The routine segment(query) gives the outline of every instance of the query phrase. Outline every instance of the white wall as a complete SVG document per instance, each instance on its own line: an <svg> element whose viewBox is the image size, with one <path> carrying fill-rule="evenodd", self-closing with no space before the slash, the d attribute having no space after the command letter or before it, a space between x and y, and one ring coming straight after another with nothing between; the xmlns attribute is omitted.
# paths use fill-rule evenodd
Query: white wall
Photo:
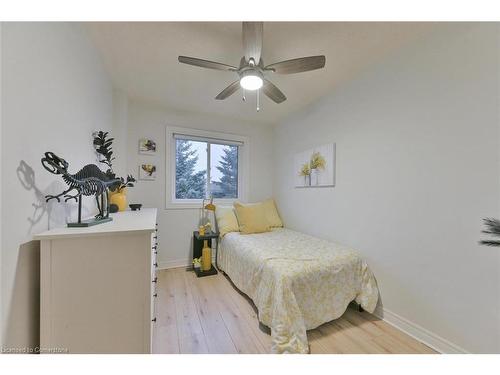
<svg viewBox="0 0 500 375"><path fill-rule="evenodd" d="M111 132L109 136L114 138L113 145L113 151L115 159L113 162L113 170L117 176L121 176L125 177L127 173L127 156L128 146L127 142L128 132L127 128L128 126L128 99L127 95L124 91L117 89L113 89L113 123Z"/></svg>
<svg viewBox="0 0 500 375"><path fill-rule="evenodd" d="M33 234L47 229L52 226L64 225L66 219L75 214L75 204L44 203L44 196L49 193L60 193L65 186L60 176L53 175L44 170L40 162L44 152L50 150L69 161L71 172L75 172L85 164L95 162L91 134L94 129L111 129L112 119L112 88L98 56L83 30L77 24L57 23L8 23L3 25L1 86L2 84L2 145L1 149L2 181L2 231L7 234L1 241L3 347L26 347L37 345L39 337L39 243L31 240ZM95 210L94 202L89 202L86 209L88 213Z"/></svg>
<svg viewBox="0 0 500 375"><path fill-rule="evenodd" d="M289 227L358 247L376 274L385 308L472 352L500 352L500 251L478 246L482 217L500 216L500 134L498 125L499 35L495 25L456 25L394 54L327 97L276 127L274 137L270 127L222 118L175 111L134 101L128 103L122 92L116 92L112 104L112 89L96 52L79 26L61 23L9 23L0 26L1 76L0 190L1 230L0 285L3 346L30 347L38 341L38 245L31 240L32 234L63 223L74 213L75 205L43 204L45 194L59 192L64 186L61 180L42 169L39 161L44 151L51 150L68 159L71 171L95 160L90 135L95 128L120 133L115 148L118 159L116 168L137 175L140 162L153 161L158 167L157 181L140 181L129 192L129 201L159 208L159 261L161 266L183 265L189 261L191 234L198 221L198 210L165 210L165 125L173 125L247 135L251 141L249 201L257 201L273 195L272 183L283 219ZM292 154L329 141L337 143L337 186L332 189L293 189ZM158 141L158 156L138 155L138 138L150 137Z"/></svg>
<svg viewBox="0 0 500 375"><path fill-rule="evenodd" d="M3 314L2 285L3 287L2 278L2 265L1 246L0 249L0 346L2 342L3 332ZM2 191L3 177L2 163L0 159L0 247L3 239L3 226L1 221L2 203ZM2 86L0 83L0 156L1 158L3 148L2 145L3 121L2 102ZM2 55L3 51L2 44L2 32L3 24L4 23L0 22L0 80L2 76Z"/></svg>
<svg viewBox="0 0 500 375"><path fill-rule="evenodd" d="M160 267L184 266L188 264L191 251L191 243L192 231L197 228L199 216L199 209L188 209L166 210L165 175L166 158L165 154L166 136L166 125L185 127L237 134L249 137L250 146L249 155L249 176L248 201L254 201L261 200L272 196L272 129L270 125L264 125L218 117L176 111L145 104L137 101L130 101L128 107L128 156L127 167L129 172L137 177L139 164L146 163L156 164L158 173L156 181L137 181L136 187L128 189L129 203L142 203L146 207L159 207L159 247L158 258ZM138 140L143 137L154 139L157 143L157 156L138 155Z"/></svg>
<svg viewBox="0 0 500 375"><path fill-rule="evenodd" d="M500 352L500 249L478 246L483 217L500 217L498 80L499 76L498 43L499 33L495 24L453 25L389 56L351 82L335 89L330 95L275 128L274 193L287 226L321 237L348 244L360 250L377 276L384 308L471 352ZM293 189L293 154L327 142L336 142L337 158L336 188Z"/></svg>

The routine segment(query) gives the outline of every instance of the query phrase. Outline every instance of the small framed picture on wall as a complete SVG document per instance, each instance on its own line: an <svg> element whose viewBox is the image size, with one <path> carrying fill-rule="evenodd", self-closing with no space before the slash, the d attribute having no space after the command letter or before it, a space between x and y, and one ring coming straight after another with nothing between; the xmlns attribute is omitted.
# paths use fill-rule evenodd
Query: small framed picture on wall
<svg viewBox="0 0 500 375"><path fill-rule="evenodd" d="M157 171L156 165L150 164L143 164L139 166L139 180L154 180L156 179Z"/></svg>
<svg viewBox="0 0 500 375"><path fill-rule="evenodd" d="M156 154L156 150L157 146L155 141L151 139L143 138L142 137L139 141L139 154L154 155Z"/></svg>

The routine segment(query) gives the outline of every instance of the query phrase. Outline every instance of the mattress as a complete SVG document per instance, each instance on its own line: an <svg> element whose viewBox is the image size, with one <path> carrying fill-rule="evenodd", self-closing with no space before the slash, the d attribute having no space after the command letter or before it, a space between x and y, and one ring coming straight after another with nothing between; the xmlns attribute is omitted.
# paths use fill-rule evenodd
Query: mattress
<svg viewBox="0 0 500 375"><path fill-rule="evenodd" d="M375 278L366 263L356 251L345 246L284 228L265 233L243 235L238 232L227 233L221 241L218 256L218 265L231 279L235 286L250 297L257 307L259 321L271 328L272 344L271 353L309 353L309 348L306 331L342 316L350 302L354 300L369 312L373 312L377 303L379 294Z"/></svg>

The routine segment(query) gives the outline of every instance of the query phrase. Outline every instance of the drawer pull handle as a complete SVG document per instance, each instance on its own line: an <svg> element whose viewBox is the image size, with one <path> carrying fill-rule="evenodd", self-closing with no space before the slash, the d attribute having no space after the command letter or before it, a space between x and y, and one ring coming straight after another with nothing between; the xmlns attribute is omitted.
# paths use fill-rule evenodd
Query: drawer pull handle
<svg viewBox="0 0 500 375"><path fill-rule="evenodd" d="M156 245L151 248L154 250L156 250L157 246Z"/></svg>
<svg viewBox="0 0 500 375"><path fill-rule="evenodd" d="M154 297L156 298L157 297L157 293L154 293L153 296Z"/></svg>
<svg viewBox="0 0 500 375"><path fill-rule="evenodd" d="M159 252L155 251L154 250L154 254L157 254Z"/></svg>
<svg viewBox="0 0 500 375"><path fill-rule="evenodd" d="M158 268L158 263L154 263L155 268Z"/></svg>
<svg viewBox="0 0 500 375"><path fill-rule="evenodd" d="M157 277L155 277L152 281L153 283L157 283Z"/></svg>
<svg viewBox="0 0 500 375"><path fill-rule="evenodd" d="M156 317L152 319L152 322L156 322Z"/></svg>

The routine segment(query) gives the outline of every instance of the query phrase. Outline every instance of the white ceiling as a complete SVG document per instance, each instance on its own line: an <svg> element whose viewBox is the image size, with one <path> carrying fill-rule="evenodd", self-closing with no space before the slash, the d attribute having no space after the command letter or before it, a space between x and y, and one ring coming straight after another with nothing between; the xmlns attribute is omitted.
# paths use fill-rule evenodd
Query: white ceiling
<svg viewBox="0 0 500 375"><path fill-rule="evenodd" d="M115 86L125 91L130 97L153 102L169 108L220 115L266 123L276 123L333 90L343 81L351 78L384 55L432 30L437 24L419 23L273 22L264 24L263 59L266 64L298 57L322 54L326 55L326 67L320 70L292 75L271 75L267 77L282 90L288 99L279 105L262 96L260 113L255 112L255 100L252 94L244 103L240 91L223 101L214 100L215 96L237 78L236 73L204 69L178 63L177 55L187 55L237 66L242 55L241 34L241 22L161 22L151 23L117 22L112 23L85 23L91 38L102 55L106 67Z"/></svg>

